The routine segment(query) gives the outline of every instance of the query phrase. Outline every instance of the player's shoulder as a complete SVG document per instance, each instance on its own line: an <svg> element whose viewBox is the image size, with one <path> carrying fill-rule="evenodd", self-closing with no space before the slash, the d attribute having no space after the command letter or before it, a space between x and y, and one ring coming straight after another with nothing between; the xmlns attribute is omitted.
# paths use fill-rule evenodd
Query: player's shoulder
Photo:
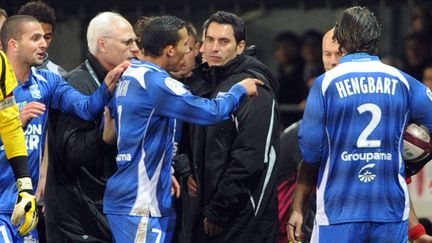
<svg viewBox="0 0 432 243"><path fill-rule="evenodd" d="M58 81L62 79L61 76L48 70L44 69L39 69L35 67L32 67L31 70L31 74L36 81L39 82L53 82Z"/></svg>
<svg viewBox="0 0 432 243"><path fill-rule="evenodd" d="M149 63L144 62L136 60L133 60L131 64L124 72L121 78L121 82L127 82L138 83L142 88L146 90L153 86L154 86L155 82L156 81L160 79L161 74L159 70L155 67L153 65L149 65Z"/></svg>
<svg viewBox="0 0 432 243"><path fill-rule="evenodd" d="M17 80L12 67L9 62L4 52L0 50L0 68L1 66L0 73L0 87L1 89L0 100L2 100L13 91L13 90L18 84Z"/></svg>
<svg viewBox="0 0 432 243"><path fill-rule="evenodd" d="M147 61L133 60L132 60L131 64L127 70L125 72L126 75L131 75L145 73L153 73L151 74L165 73L165 70L153 63Z"/></svg>

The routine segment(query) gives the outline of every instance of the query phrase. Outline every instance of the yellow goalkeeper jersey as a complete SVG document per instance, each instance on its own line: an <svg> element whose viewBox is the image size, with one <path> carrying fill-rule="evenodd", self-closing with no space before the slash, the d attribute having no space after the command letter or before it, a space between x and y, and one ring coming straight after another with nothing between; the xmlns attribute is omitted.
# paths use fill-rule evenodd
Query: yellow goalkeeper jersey
<svg viewBox="0 0 432 243"><path fill-rule="evenodd" d="M7 158L12 158L18 156L27 156L27 152L24 134L21 123L19 119L19 109L15 102L12 91L18 84L16 77L10 64L4 52L0 50L0 122L0 132L2 139Z"/></svg>

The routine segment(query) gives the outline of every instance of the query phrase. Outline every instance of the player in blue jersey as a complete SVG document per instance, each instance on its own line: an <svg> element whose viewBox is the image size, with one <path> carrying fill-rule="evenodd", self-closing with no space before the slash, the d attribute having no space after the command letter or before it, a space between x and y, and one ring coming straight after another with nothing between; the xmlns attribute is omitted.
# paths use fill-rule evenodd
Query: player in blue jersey
<svg viewBox="0 0 432 243"><path fill-rule="evenodd" d="M410 76L390 66L384 65L375 54L381 31L379 24L373 14L367 8L353 7L346 10L336 25L334 37L347 54L340 61L340 65L318 78L310 92L299 136L302 153L305 162L318 167L317 213L312 242L407 242L409 199L405 178L404 163L401 157L403 129L408 121L415 121L425 125L432 131L432 94L430 90ZM312 184L308 180L297 183Z"/></svg>
<svg viewBox="0 0 432 243"><path fill-rule="evenodd" d="M43 63L46 42L43 38L44 33L40 24L35 18L23 15L18 15L8 18L2 27L1 36L3 47L14 71L19 83L18 87L12 92L20 109L20 118L25 131L27 146L31 181L36 189L39 175L39 167L43 153L47 118L49 109L51 108L74 114L84 119L89 120L101 117L104 105L108 102L115 87L116 82L123 70L127 67L126 63L110 72L100 88L91 96L85 96L75 90L58 75L45 70L38 70L31 66ZM0 235L0 242L19 242L37 240L38 236L36 230L24 238L19 233L17 227L11 224L11 214L18 195L14 180L14 175L11 168L5 159L5 152L0 150L0 227L2 231Z"/></svg>
<svg viewBox="0 0 432 243"><path fill-rule="evenodd" d="M245 94L256 95L256 84L261 82L255 79L247 79L238 84L234 85L230 91L220 94L218 98L211 100L193 96L184 84L170 77L168 71L178 71L183 61L184 55L190 51L188 44L188 34L183 21L175 17L169 16L152 18L140 34L140 42L144 50L144 61L132 61L131 65L125 72L116 90L112 105L116 124L118 153L117 158L118 170L108 181L104 197L104 212L106 213L116 242L171 242L175 221L175 214L171 192L171 169L176 119L199 124L213 124L230 117L231 113L238 107L240 101Z"/></svg>
<svg viewBox="0 0 432 243"><path fill-rule="evenodd" d="M303 223L308 223L303 221L309 219L308 215L303 212L303 208L307 208L310 205L305 205L305 202L309 202L308 197L312 191L316 187L315 183L312 187L305 188L303 184L296 187L290 218L286 226L288 234L288 238L295 243L304 236L302 240L309 240L311 236L307 237L309 228L307 225L303 226ZM323 48L323 62L325 70L328 71L339 64L339 60L344 54L339 49L339 44L333 39L334 29L334 27L323 36L322 50ZM409 239L413 241L418 240L415 242L431 242L432 237L425 233L423 225L421 225L415 213L412 203L410 203L409 228ZM405 163L405 172L407 178L421 170L426 163L430 161L429 157L420 162ZM307 173L300 173L298 180L304 180L303 176L307 178L311 177L311 175L317 175L319 168L316 168L304 163L300 163L299 171L307 170ZM297 130L290 130L289 133L294 133L297 138L299 127L297 123ZM407 183L409 184L410 179L406 179ZM308 216L304 219L302 218Z"/></svg>

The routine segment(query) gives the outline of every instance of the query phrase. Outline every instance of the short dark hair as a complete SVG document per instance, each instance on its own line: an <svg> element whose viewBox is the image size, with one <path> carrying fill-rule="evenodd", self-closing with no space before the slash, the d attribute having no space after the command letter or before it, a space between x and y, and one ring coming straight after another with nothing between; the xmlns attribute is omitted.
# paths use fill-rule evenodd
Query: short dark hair
<svg viewBox="0 0 432 243"><path fill-rule="evenodd" d="M346 53L365 52L372 54L376 54L378 51L377 47L381 34L381 26L373 13L365 7L355 6L345 10L335 26L334 35L333 39L339 43L341 51L345 51Z"/></svg>
<svg viewBox="0 0 432 243"><path fill-rule="evenodd" d="M144 55L147 56L157 57L161 56L164 48L169 45L176 45L180 38L178 31L185 27L185 22L182 20L174 16L162 16L158 17L153 17L142 30L140 36L140 41L142 46L144 50Z"/></svg>
<svg viewBox="0 0 432 243"><path fill-rule="evenodd" d="M140 37L143 30L145 28L152 18L153 17L141 16L140 16L135 23L133 27L135 33L138 38L137 44L140 50L142 47L140 39L142 37Z"/></svg>
<svg viewBox="0 0 432 243"><path fill-rule="evenodd" d="M23 32L23 28L22 27L23 23L31 22L35 22L40 23L37 19L32 16L26 15L15 15L6 19L1 29L0 35L2 46L5 52L8 48L8 44L7 44L10 39L20 40L22 36Z"/></svg>
<svg viewBox="0 0 432 243"><path fill-rule="evenodd" d="M20 15L29 15L35 17L39 22L43 23L47 23L51 25L52 25L53 30L54 30L56 18L54 9L50 7L45 3L40 1L32 1L34 2L29 2L21 6L17 14Z"/></svg>
<svg viewBox="0 0 432 243"><path fill-rule="evenodd" d="M215 22L219 24L228 24L232 26L234 32L234 36L237 44L241 41L245 41L246 39L246 30L244 21L241 18L234 14L229 12L222 11L218 11L210 16L205 22L203 25L203 31L204 29L206 34L207 33L207 29L209 25L213 22Z"/></svg>
<svg viewBox="0 0 432 243"><path fill-rule="evenodd" d="M186 26L185 26L188 32L188 35L194 37L196 41L198 41L197 37L198 37L196 29L192 23L188 21L186 21Z"/></svg>

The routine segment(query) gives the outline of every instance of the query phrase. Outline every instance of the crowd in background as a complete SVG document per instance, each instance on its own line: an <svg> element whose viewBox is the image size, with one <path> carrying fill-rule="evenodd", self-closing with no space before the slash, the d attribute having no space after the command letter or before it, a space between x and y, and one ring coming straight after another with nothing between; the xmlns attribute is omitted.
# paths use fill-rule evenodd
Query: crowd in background
<svg viewBox="0 0 432 243"><path fill-rule="evenodd" d="M301 35L288 30L280 33L274 38L275 46L274 58L277 62L277 72L276 74L280 84L280 89L278 100L280 104L289 104L288 109L281 110L281 121L284 128L299 119L304 108L304 102L307 96L311 81L312 81L324 72L321 61L321 42L323 33L313 30L307 30ZM432 88L432 61L431 57L432 33L432 12L431 8L423 7L415 7L411 13L411 24L408 34L405 35L402 55L400 56L390 54L381 57L385 63L394 66L411 75L422 82L429 87Z"/></svg>

